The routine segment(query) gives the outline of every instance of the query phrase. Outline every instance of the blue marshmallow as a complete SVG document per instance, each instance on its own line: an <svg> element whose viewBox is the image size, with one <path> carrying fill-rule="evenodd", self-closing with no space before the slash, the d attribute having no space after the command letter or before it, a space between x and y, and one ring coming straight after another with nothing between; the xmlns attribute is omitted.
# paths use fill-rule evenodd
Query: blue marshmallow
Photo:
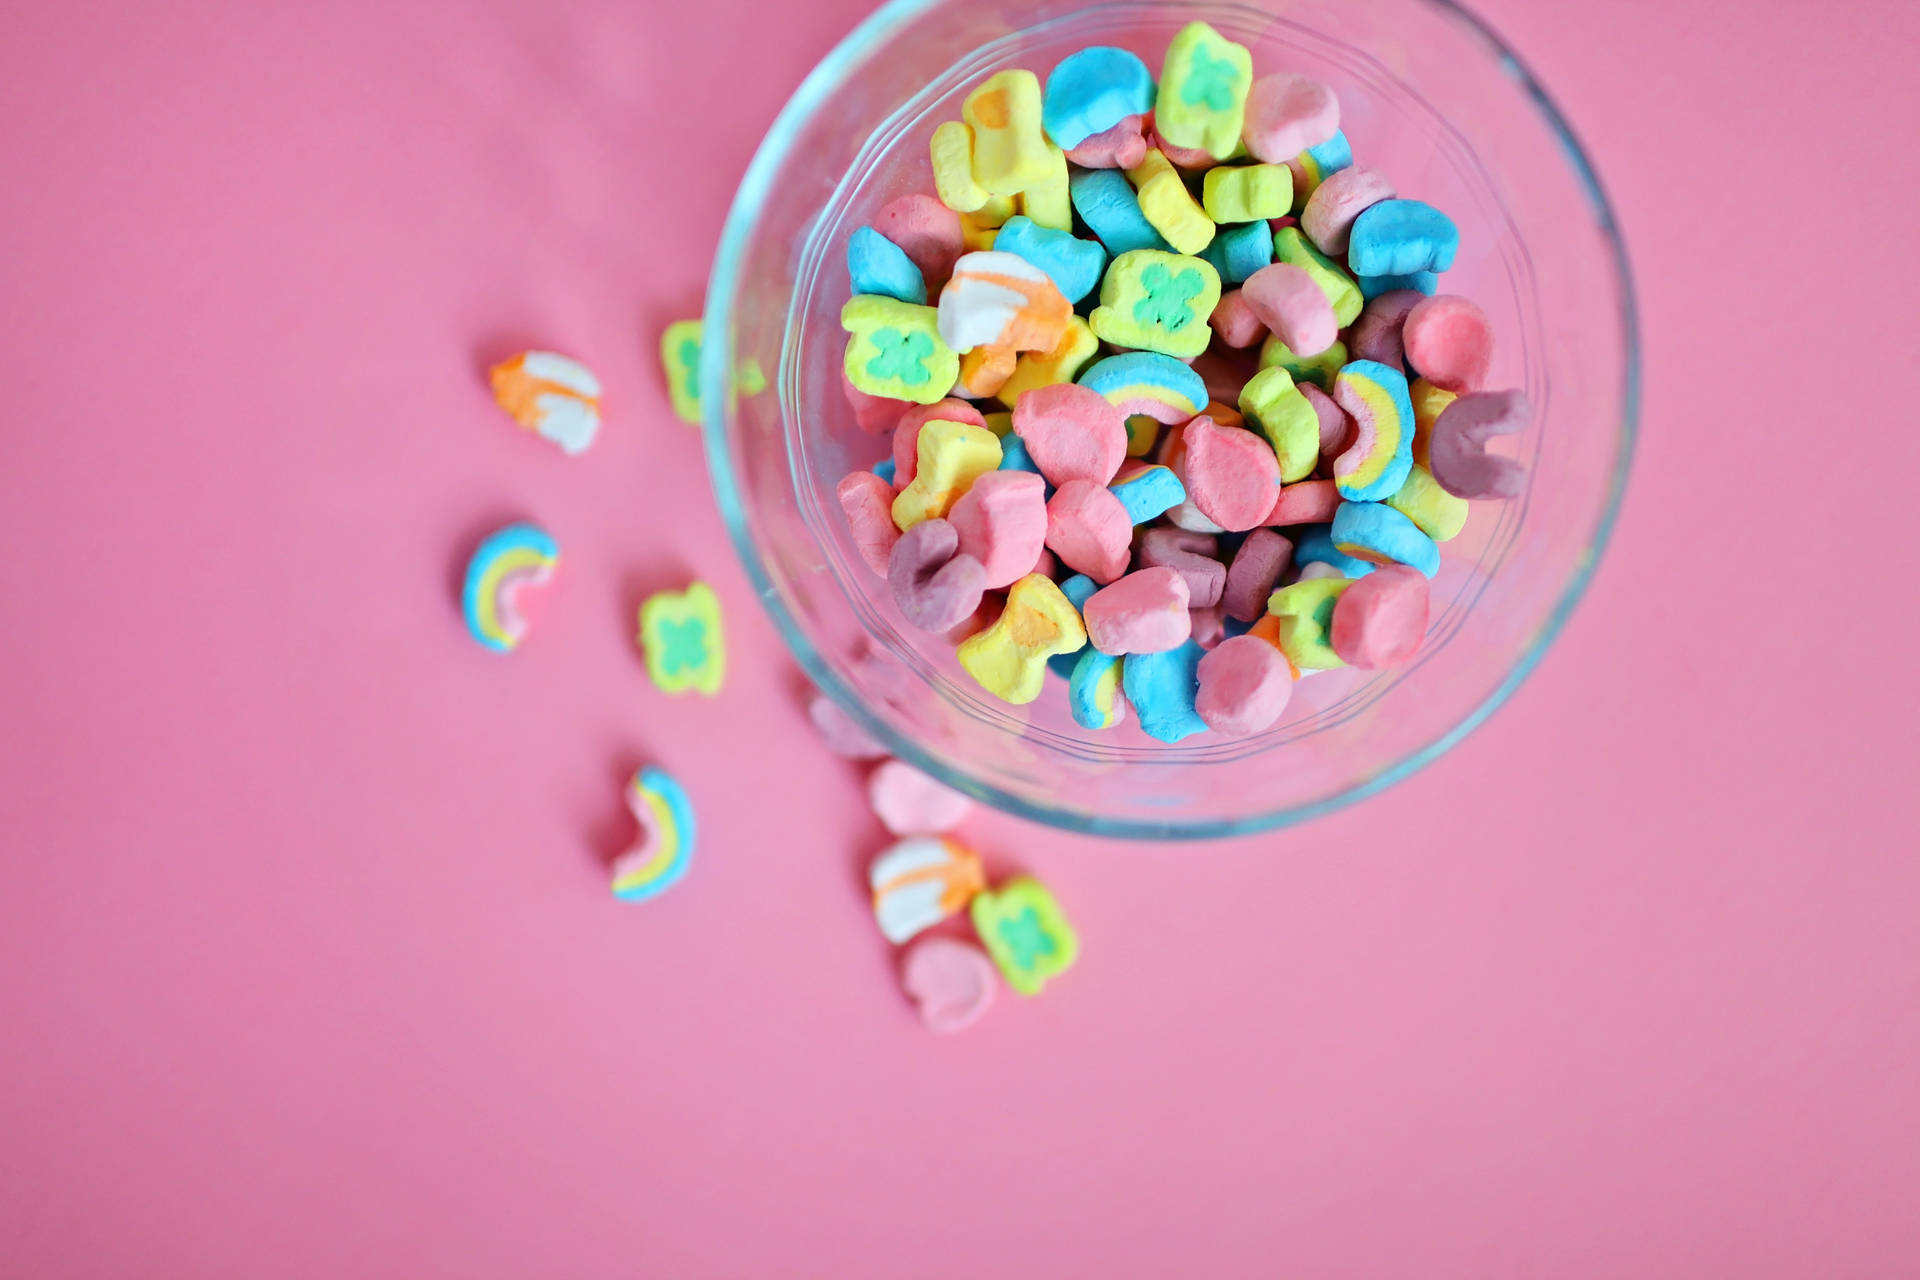
<svg viewBox="0 0 1920 1280"><path fill-rule="evenodd" d="M1078 238L1068 233L1039 226L1022 214L1008 220L999 230L994 241L994 250L1012 253L1045 272L1070 303L1078 303L1098 286L1107 263L1106 252L1099 243Z"/></svg>
<svg viewBox="0 0 1920 1280"><path fill-rule="evenodd" d="M901 248L872 228L863 226L855 231L848 242L847 259L853 294L879 295L914 304L925 304L928 296L925 281L919 269Z"/></svg>
<svg viewBox="0 0 1920 1280"><path fill-rule="evenodd" d="M1069 708L1075 722L1083 728L1098 730L1112 727L1118 723L1123 713L1118 685L1107 685L1104 679L1122 661L1119 657L1103 653L1089 646L1081 652L1071 672L1069 687Z"/></svg>
<svg viewBox="0 0 1920 1280"><path fill-rule="evenodd" d="M1362 552L1416 568L1430 579L1436 575L1441 564L1437 544L1403 513L1381 502L1344 502L1336 511L1329 534L1337 550L1352 557Z"/></svg>
<svg viewBox="0 0 1920 1280"><path fill-rule="evenodd" d="M1406 274L1394 274L1379 276L1357 276L1356 280L1364 300L1369 301L1385 293L1400 290L1414 290L1431 297L1437 292L1438 277L1435 272L1422 270Z"/></svg>
<svg viewBox="0 0 1920 1280"><path fill-rule="evenodd" d="M1371 563L1343 553L1334 544L1329 525L1321 524L1301 527L1297 531L1289 530L1295 542L1294 561L1297 568L1312 563L1324 563L1352 580L1363 577L1372 572L1375 566Z"/></svg>
<svg viewBox="0 0 1920 1280"><path fill-rule="evenodd" d="M1349 265L1356 275L1376 276L1408 274L1424 271L1445 271L1453 265L1460 237L1450 218L1432 206L1421 201L1394 199L1380 202L1363 211L1353 223L1349 243Z"/></svg>
<svg viewBox="0 0 1920 1280"><path fill-rule="evenodd" d="M1060 582L1059 588L1076 610L1083 610L1086 602L1099 588L1088 576L1076 574ZM1081 655L1092 650L1089 643L1070 653L1051 655L1048 660L1049 669L1064 677L1071 677Z"/></svg>
<svg viewBox="0 0 1920 1280"><path fill-rule="evenodd" d="M1032 459L1022 439L1016 434L1011 433L1001 438L1002 458L998 470L1024 471L1040 474L1039 469Z"/></svg>
<svg viewBox="0 0 1920 1280"><path fill-rule="evenodd" d="M1171 247L1150 224L1141 210L1134 189L1122 171L1115 169L1073 170L1070 179L1070 199L1075 210L1112 256L1145 248L1171 253Z"/></svg>
<svg viewBox="0 0 1920 1280"><path fill-rule="evenodd" d="M1171 468L1156 463L1109 485L1110 489L1120 500L1134 525L1141 525L1161 515L1187 500L1187 494L1181 481Z"/></svg>
<svg viewBox="0 0 1920 1280"><path fill-rule="evenodd" d="M895 484L896 468L896 461L890 456L875 464L870 470L890 485Z"/></svg>
<svg viewBox="0 0 1920 1280"><path fill-rule="evenodd" d="M1064 58L1047 77L1042 104L1042 126L1051 140L1063 149L1072 149L1093 134L1104 132L1127 117L1151 112L1155 103L1155 86L1150 72L1141 59L1127 50L1108 46L1092 46Z"/></svg>
<svg viewBox="0 0 1920 1280"><path fill-rule="evenodd" d="M1262 268L1273 263L1274 243L1270 225L1263 221L1223 226L1200 255L1215 268L1223 286L1237 285Z"/></svg>
<svg viewBox="0 0 1920 1280"><path fill-rule="evenodd" d="M1174 744L1189 736L1206 731L1207 726L1194 709L1198 686L1197 666L1207 651L1191 638L1175 649L1161 653L1128 655L1124 658L1122 680L1124 692L1134 709L1142 730L1157 740Z"/></svg>

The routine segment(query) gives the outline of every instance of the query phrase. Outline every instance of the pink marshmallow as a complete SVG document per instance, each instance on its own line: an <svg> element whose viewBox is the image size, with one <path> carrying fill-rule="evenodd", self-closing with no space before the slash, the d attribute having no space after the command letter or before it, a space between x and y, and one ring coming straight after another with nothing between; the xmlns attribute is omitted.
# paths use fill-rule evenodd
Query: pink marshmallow
<svg viewBox="0 0 1920 1280"><path fill-rule="evenodd" d="M856 424L865 433L875 435L884 434L892 429L906 411L913 406L909 402L870 395L853 385L842 368L841 379L845 395L854 412Z"/></svg>
<svg viewBox="0 0 1920 1280"><path fill-rule="evenodd" d="M1532 417L1532 409L1523 391L1500 391L1463 394L1447 405L1433 425L1429 445L1429 468L1436 482L1455 497L1510 499L1525 490L1526 468L1514 459L1486 452L1486 442L1494 436L1522 433Z"/></svg>
<svg viewBox="0 0 1920 1280"><path fill-rule="evenodd" d="M947 518L959 535L959 552L979 560L985 571L985 585L989 590L1004 588L1030 573L1043 551L1047 529L1046 484L1040 475L1027 471L1005 470L981 474L951 508Z"/></svg>
<svg viewBox="0 0 1920 1280"><path fill-rule="evenodd" d="M830 752L844 758L858 760L878 759L887 755L887 749L876 740L841 707L825 694L816 693L809 704L809 717Z"/></svg>
<svg viewBox="0 0 1920 1280"><path fill-rule="evenodd" d="M1224 292L1210 317L1210 324L1221 342L1227 347L1241 349L1250 347L1261 341L1266 329L1238 288Z"/></svg>
<svg viewBox="0 0 1920 1280"><path fill-rule="evenodd" d="M1052 552L1043 548L1030 572L1050 578L1057 578L1059 574L1059 567L1057 559Z"/></svg>
<svg viewBox="0 0 1920 1280"><path fill-rule="evenodd" d="M909 624L928 632L943 632L959 624L979 607L985 588L985 569L975 557L959 553L959 534L948 520L924 519L900 536L889 559L888 580L895 603Z"/></svg>
<svg viewBox="0 0 1920 1280"><path fill-rule="evenodd" d="M1191 638L1205 649L1215 647L1224 637L1225 610L1220 604L1189 609Z"/></svg>
<svg viewBox="0 0 1920 1280"><path fill-rule="evenodd" d="M1483 311L1468 299L1450 294L1420 299L1406 315L1402 334L1407 362L1431 384L1460 394L1483 389L1491 369L1494 341L1493 329Z"/></svg>
<svg viewBox="0 0 1920 1280"><path fill-rule="evenodd" d="M1227 615L1241 622L1255 622L1266 613L1268 600L1277 582L1291 564L1293 545L1289 539L1264 527L1249 532L1226 571L1221 600Z"/></svg>
<svg viewBox="0 0 1920 1280"><path fill-rule="evenodd" d="M1180 574L1170 567L1151 567L1130 573L1089 596L1082 610L1089 642L1100 652L1111 655L1158 653L1178 648L1191 634L1188 586Z"/></svg>
<svg viewBox="0 0 1920 1280"><path fill-rule="evenodd" d="M958 258L966 252L960 216L929 193L912 193L894 199L880 209L873 222L874 229L901 248L921 271L929 287L934 288L948 279Z"/></svg>
<svg viewBox="0 0 1920 1280"><path fill-rule="evenodd" d="M1220 426L1202 414L1187 424L1184 434L1184 457L1180 473L1191 501L1205 517L1227 531L1249 530L1260 524L1271 511L1280 488L1280 471L1275 453L1262 437L1242 428Z"/></svg>
<svg viewBox="0 0 1920 1280"><path fill-rule="evenodd" d="M1313 406L1319 422L1320 454L1325 461L1335 458L1351 444L1355 429L1355 425L1349 415L1329 396L1317 386L1310 383L1300 383L1297 388Z"/></svg>
<svg viewBox="0 0 1920 1280"><path fill-rule="evenodd" d="M1360 165L1353 165L1327 176L1314 190L1300 213L1300 228L1324 254L1337 257L1346 254L1351 227L1360 214L1375 204L1395 197L1396 191L1390 181L1376 170Z"/></svg>
<svg viewBox="0 0 1920 1280"><path fill-rule="evenodd" d="M875 768L868 781L869 802L876 815L891 833L901 836L946 834L958 826L973 809L974 803L971 799L899 760L889 760Z"/></svg>
<svg viewBox="0 0 1920 1280"><path fill-rule="evenodd" d="M1305 151L1330 140L1340 125L1339 101L1330 87L1298 73L1278 72L1257 79L1248 90L1242 136L1253 157L1265 163L1286 163Z"/></svg>
<svg viewBox="0 0 1920 1280"><path fill-rule="evenodd" d="M950 397L931 405L912 405L899 417L892 440L892 456L895 463L894 486L903 490L917 475L917 443L921 428L930 420L952 421L986 428L985 418L975 406L962 399Z"/></svg>
<svg viewBox="0 0 1920 1280"><path fill-rule="evenodd" d="M900 535L891 515L893 491L885 480L871 472L858 471L847 474L837 485L836 494L850 527L855 545L861 557L875 573L886 576L891 553Z"/></svg>
<svg viewBox="0 0 1920 1280"><path fill-rule="evenodd" d="M1086 480L1104 486L1113 479L1126 455L1127 439L1124 416L1119 408L1095 391L1071 382L1031 389L1020 396L1012 410L1012 424L1036 466L1051 484L1062 485L1073 480Z"/></svg>
<svg viewBox="0 0 1920 1280"><path fill-rule="evenodd" d="M1142 567L1167 567L1179 572L1187 586L1190 606L1204 608L1220 601L1226 578L1226 568L1216 557L1219 543L1214 535L1175 528L1149 529L1141 536L1137 560Z"/></svg>
<svg viewBox="0 0 1920 1280"><path fill-rule="evenodd" d="M1111 583L1127 571L1131 549L1132 523L1124 505L1103 483L1071 479L1059 487L1047 505L1048 523L1046 545L1065 566L1102 584Z"/></svg>
<svg viewBox="0 0 1920 1280"><path fill-rule="evenodd" d="M1241 293L1260 321L1297 355L1308 358L1326 351L1338 338L1339 326L1330 300L1308 271L1288 263L1277 263L1259 269L1241 285Z"/></svg>
<svg viewBox="0 0 1920 1280"><path fill-rule="evenodd" d="M1144 160L1148 147L1145 135L1146 115L1127 116L1106 131L1086 137L1080 145L1065 152L1065 157L1071 164L1086 168L1133 168Z"/></svg>
<svg viewBox="0 0 1920 1280"><path fill-rule="evenodd" d="M1225 640L1202 657L1197 667L1198 687L1194 705L1196 713L1212 730L1230 737L1245 737L1270 727L1285 709L1291 695L1295 675L1287 659L1277 647L1253 635L1243 635Z"/></svg>
<svg viewBox="0 0 1920 1280"><path fill-rule="evenodd" d="M1409 314L1425 297L1416 290L1395 290L1378 295L1368 303L1350 331L1348 341L1350 358L1376 361L1396 370L1404 369L1403 327Z"/></svg>
<svg viewBox="0 0 1920 1280"><path fill-rule="evenodd" d="M953 1034L973 1024L994 1004L1000 981L992 960L978 947L951 937L935 935L918 938L907 950L901 962L900 979L904 991L915 1004L924 1026L935 1034Z"/></svg>
<svg viewBox="0 0 1920 1280"><path fill-rule="evenodd" d="M1424 637L1429 613L1428 578L1419 570L1402 564L1388 564L1355 581L1336 601L1329 630L1329 643L1337 655L1353 668L1378 669L1405 663L1416 653Z"/></svg>
<svg viewBox="0 0 1920 1280"><path fill-rule="evenodd" d="M1271 526L1283 526L1330 522L1342 500L1335 481L1330 479L1301 481L1284 487L1263 524Z"/></svg>

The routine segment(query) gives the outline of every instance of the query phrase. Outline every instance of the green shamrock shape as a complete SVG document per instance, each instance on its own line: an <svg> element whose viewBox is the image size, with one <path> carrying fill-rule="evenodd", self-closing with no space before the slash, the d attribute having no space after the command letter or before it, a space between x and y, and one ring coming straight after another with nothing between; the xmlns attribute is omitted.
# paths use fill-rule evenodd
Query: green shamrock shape
<svg viewBox="0 0 1920 1280"><path fill-rule="evenodd" d="M678 359L683 371L684 385L689 395L698 395L698 374L701 345L699 341L692 339L684 339L678 348Z"/></svg>
<svg viewBox="0 0 1920 1280"><path fill-rule="evenodd" d="M1039 960L1054 953L1056 944L1041 922L1034 908L1028 907L999 923L999 931L1001 939L1010 952L1015 963L1021 969L1030 970L1036 967Z"/></svg>
<svg viewBox="0 0 1920 1280"><path fill-rule="evenodd" d="M927 334L919 332L902 333L899 329L889 326L874 331L869 337L877 353L867 366L868 373L878 379L894 378L911 387L923 385L931 376L924 363L934 352L934 343Z"/></svg>
<svg viewBox="0 0 1920 1280"><path fill-rule="evenodd" d="M663 670L670 674L697 670L706 662L706 626L700 618L670 619L660 622L658 636L663 651L660 659Z"/></svg>
<svg viewBox="0 0 1920 1280"><path fill-rule="evenodd" d="M1145 294L1132 308L1135 319L1144 324L1172 331L1181 329L1193 321L1193 311L1188 302L1204 292L1199 272L1190 269L1172 273L1164 264L1156 262L1146 267L1140 277Z"/></svg>
<svg viewBox="0 0 1920 1280"><path fill-rule="evenodd" d="M1234 101L1234 88L1237 83L1239 71L1229 60L1212 58L1204 48L1196 47L1189 62L1188 75L1181 89L1181 100L1188 105L1203 106L1216 110L1230 110Z"/></svg>

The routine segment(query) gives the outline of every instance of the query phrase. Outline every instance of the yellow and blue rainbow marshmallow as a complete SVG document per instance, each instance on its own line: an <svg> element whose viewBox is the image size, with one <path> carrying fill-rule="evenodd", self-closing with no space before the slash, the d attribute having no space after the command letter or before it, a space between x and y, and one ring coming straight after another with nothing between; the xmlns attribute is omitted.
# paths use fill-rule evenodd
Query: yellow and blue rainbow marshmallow
<svg viewBox="0 0 1920 1280"><path fill-rule="evenodd" d="M547 584L558 566L559 550L551 536L533 524L517 523L501 529L482 542L469 561L462 594L463 613L470 633L480 644L502 653L514 649L530 627L524 595Z"/></svg>
<svg viewBox="0 0 1920 1280"><path fill-rule="evenodd" d="M1352 444L1334 462L1334 477L1340 495L1351 502L1382 502L1401 489L1411 468L1414 416L1405 374L1379 362L1362 359L1345 365L1335 379L1332 399L1354 419L1357 429Z"/></svg>
<svg viewBox="0 0 1920 1280"><path fill-rule="evenodd" d="M1182 361L1157 352L1131 351L1098 360L1079 377L1078 383L1097 392L1128 416L1144 415L1164 424L1184 423L1202 411L1209 399L1203 379Z"/></svg>
<svg viewBox="0 0 1920 1280"><path fill-rule="evenodd" d="M1119 656L1106 654L1090 647L1081 653L1074 666L1069 683L1069 707L1075 722L1085 729L1099 730L1115 727L1125 717L1125 702L1121 691L1122 661Z"/></svg>
<svg viewBox="0 0 1920 1280"><path fill-rule="evenodd" d="M630 901L644 900L665 891L685 874L695 842L695 819L691 803L679 783L662 770L648 765L635 773L626 790L627 805L641 827L636 843L613 864L612 890L616 897Z"/></svg>

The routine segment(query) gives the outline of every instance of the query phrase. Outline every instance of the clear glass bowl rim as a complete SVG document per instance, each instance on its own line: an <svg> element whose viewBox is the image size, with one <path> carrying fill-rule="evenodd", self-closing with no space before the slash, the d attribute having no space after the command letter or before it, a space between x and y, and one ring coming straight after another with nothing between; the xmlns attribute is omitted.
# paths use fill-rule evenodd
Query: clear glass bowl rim
<svg viewBox="0 0 1920 1280"><path fill-rule="evenodd" d="M1557 104L1523 59L1486 23L1454 0L1414 0L1459 23L1477 38L1533 104L1589 198L1595 222L1610 250L1619 284L1623 382L1620 445L1603 510L1588 547L1536 638L1497 687L1450 730L1368 779L1328 797L1237 820L1182 819L1154 824L1053 809L982 783L931 754L882 720L831 670L785 605L760 563L728 452L726 410L733 363L730 304L752 229L772 192L773 179L792 149L804 123L848 74L899 30L946 0L890 0L854 29L812 69L780 112L750 162L725 222L707 288L699 382L705 452L718 507L749 580L788 648L809 678L895 757L1003 812L1083 834L1145 840L1185 840L1252 834L1304 822L1374 795L1438 759L1499 709L1535 669L1581 600L1613 535L1637 443L1642 375L1637 301L1627 250L1611 202L1588 154Z"/></svg>

